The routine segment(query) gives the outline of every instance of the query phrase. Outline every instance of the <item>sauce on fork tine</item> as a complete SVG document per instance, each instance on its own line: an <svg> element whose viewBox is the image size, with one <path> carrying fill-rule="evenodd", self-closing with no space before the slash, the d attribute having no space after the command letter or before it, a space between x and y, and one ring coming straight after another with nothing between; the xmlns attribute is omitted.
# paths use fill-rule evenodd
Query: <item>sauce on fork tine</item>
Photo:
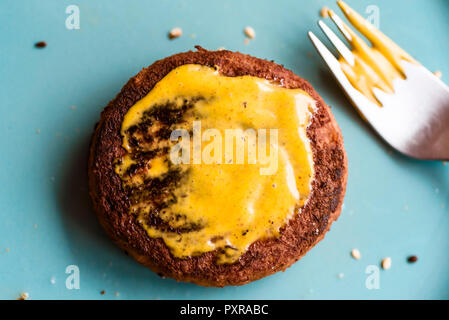
<svg viewBox="0 0 449 320"><path fill-rule="evenodd" d="M417 63L412 57L391 40L342 1L337 1L339 6L351 24L363 35L370 41L371 47L349 27L344 22L338 22L344 30L345 37L351 45L352 51L355 58L355 62L354 67L347 63L343 57L338 58L343 71L353 86L369 99L380 106L381 105L373 93L373 89L377 88L385 92L390 94L394 93L393 81L398 78L405 79L404 72L401 65L401 60L405 60L413 63ZM330 17L335 21L336 15L333 11L329 10Z"/></svg>

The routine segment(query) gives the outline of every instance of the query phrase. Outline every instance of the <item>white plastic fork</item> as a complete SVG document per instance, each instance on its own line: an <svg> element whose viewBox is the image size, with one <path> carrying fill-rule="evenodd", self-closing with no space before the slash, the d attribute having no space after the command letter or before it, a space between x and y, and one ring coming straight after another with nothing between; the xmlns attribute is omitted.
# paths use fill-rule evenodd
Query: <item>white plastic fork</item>
<svg viewBox="0 0 449 320"><path fill-rule="evenodd" d="M432 160L449 160L449 88L436 76L420 64L415 64L401 59L401 64L406 78L393 80L394 94L388 94L376 88L373 89L374 94L383 107L378 106L353 87L342 70L339 61L310 30L308 34L313 44L352 103L360 112L380 136L395 149L406 155L414 158ZM318 24L343 58L352 66L354 65L354 57L351 51L340 39L321 19ZM341 32L348 38L348 34L342 25L341 19L335 13L330 16Z"/></svg>

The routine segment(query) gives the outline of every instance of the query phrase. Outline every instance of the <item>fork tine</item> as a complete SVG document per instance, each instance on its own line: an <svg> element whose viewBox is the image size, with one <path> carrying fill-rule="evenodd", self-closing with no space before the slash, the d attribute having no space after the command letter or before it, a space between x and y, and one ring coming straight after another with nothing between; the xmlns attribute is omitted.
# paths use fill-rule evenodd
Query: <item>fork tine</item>
<svg viewBox="0 0 449 320"><path fill-rule="evenodd" d="M340 17L331 10L329 10L329 15L334 22L338 28L343 34L350 44L354 51L363 53L367 63L370 64L382 80L386 84L383 89L390 93L394 93L393 85L392 81L387 70L388 69L383 68L382 64L379 64L373 52L371 52L371 47L349 27L346 23L342 21Z"/></svg>
<svg viewBox="0 0 449 320"><path fill-rule="evenodd" d="M329 16L349 43L352 45L353 43L353 38L346 25L337 14L336 14L331 10L329 10Z"/></svg>
<svg viewBox="0 0 449 320"><path fill-rule="evenodd" d="M365 19L361 16L344 2L340 0L336 2L350 23L376 47L381 48L393 47L396 54L388 56L401 71L402 69L399 62L400 58L410 62L416 62L408 53L403 50L395 43L389 38ZM385 50L385 52L389 52L389 50Z"/></svg>
<svg viewBox="0 0 449 320"><path fill-rule="evenodd" d="M336 2L352 26L368 39L371 44L379 49L393 66L398 70L403 78L406 77L400 60L405 60L413 63L417 63L413 58L390 39L361 16L344 2L340 0ZM329 10L329 14L331 18L342 32L354 48L359 48L363 50L367 45L362 39L358 37L356 33L349 28L335 13ZM382 70L378 69L377 72L382 75L392 90L392 83L388 80L386 80ZM352 39L348 38L348 34Z"/></svg>
<svg viewBox="0 0 449 320"><path fill-rule="evenodd" d="M348 62L350 66L354 66L355 64L355 60L354 56L348 48L332 30L321 20L320 21L319 19L318 24L322 30L344 59Z"/></svg>
<svg viewBox="0 0 449 320"><path fill-rule="evenodd" d="M308 35L311 41L323 59L327 64L331 70L334 74L334 75L339 72L341 72L340 65L340 63L321 41L315 36L313 32L309 31Z"/></svg>
<svg viewBox="0 0 449 320"><path fill-rule="evenodd" d="M353 104L368 122L372 124L379 123L380 117L381 117L380 108L365 97L357 90L353 87L346 76L341 69L339 61L334 56L320 40L309 30L308 36L318 52L326 63L339 84Z"/></svg>
<svg viewBox="0 0 449 320"><path fill-rule="evenodd" d="M372 90L374 97L379 101L381 105L385 105L385 101L388 101L386 100L390 95L379 89L375 87Z"/></svg>

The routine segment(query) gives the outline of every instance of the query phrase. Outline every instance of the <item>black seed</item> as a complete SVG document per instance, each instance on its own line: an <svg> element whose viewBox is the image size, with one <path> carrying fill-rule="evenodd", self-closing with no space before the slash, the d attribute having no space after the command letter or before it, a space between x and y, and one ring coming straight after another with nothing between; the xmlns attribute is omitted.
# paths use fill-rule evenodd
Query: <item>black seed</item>
<svg viewBox="0 0 449 320"><path fill-rule="evenodd" d="M42 41L35 43L35 47L38 48L45 48L47 44L46 43L45 41Z"/></svg>

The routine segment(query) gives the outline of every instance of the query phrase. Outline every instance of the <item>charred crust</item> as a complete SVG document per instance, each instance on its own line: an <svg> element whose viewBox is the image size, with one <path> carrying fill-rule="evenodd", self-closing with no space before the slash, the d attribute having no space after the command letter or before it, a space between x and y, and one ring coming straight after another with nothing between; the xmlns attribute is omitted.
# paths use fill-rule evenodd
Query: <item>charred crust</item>
<svg viewBox="0 0 449 320"><path fill-rule="evenodd" d="M118 95L105 107L92 138L89 161L89 181L91 198L100 223L114 242L138 261L160 275L207 286L241 285L285 269L298 260L318 242L322 239L340 213L346 186L347 174L347 161L340 130L329 108L308 82L278 64L239 53L228 51L209 51L197 46L197 51L180 53L158 61L131 78ZM317 101L317 110L307 130L307 134L311 142L315 171L311 194L304 208L297 208L298 212L281 231L280 238L255 241L237 263L220 265L215 263L215 252L209 252L199 256L182 259L173 257L162 240L150 238L143 228L129 212L131 200L114 170L114 160L124 155L120 130L124 116L131 106L144 97L153 87L159 81L174 68L186 64L198 64L219 68L221 74L228 76L236 76L249 75L276 81L286 88L301 88ZM165 120L165 114L159 114L163 121L176 121L176 117Z"/></svg>

